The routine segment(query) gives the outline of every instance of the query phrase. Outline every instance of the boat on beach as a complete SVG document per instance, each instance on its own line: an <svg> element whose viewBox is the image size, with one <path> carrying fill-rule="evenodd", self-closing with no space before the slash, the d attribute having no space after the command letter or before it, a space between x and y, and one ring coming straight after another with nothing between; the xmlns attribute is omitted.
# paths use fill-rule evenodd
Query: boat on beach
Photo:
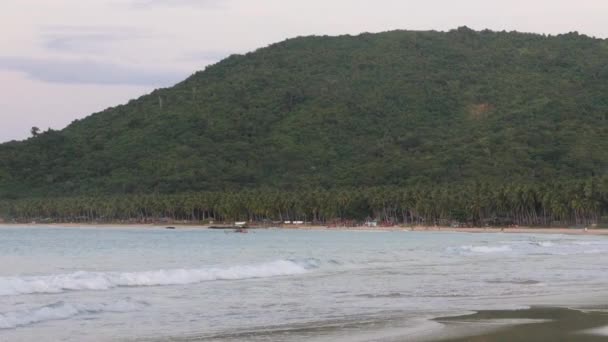
<svg viewBox="0 0 608 342"><path fill-rule="evenodd" d="M231 229L236 233L247 233L249 228L247 222L245 221L239 221L241 222L236 222L235 221L233 225L224 225L210 226L207 228L212 229L220 229L227 230Z"/></svg>

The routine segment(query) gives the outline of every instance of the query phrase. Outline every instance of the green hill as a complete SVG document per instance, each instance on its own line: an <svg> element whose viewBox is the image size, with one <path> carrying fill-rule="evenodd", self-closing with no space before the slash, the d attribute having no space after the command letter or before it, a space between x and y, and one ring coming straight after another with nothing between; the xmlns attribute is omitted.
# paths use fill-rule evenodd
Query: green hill
<svg viewBox="0 0 608 342"><path fill-rule="evenodd" d="M256 188L290 190L309 188L332 189L390 186L402 187L465 184L548 183L607 176L608 168L608 41L572 33L554 36L510 32L474 31L465 27L448 32L424 32L402 31L334 37L304 37L287 40L245 55L234 55L193 75L181 83L77 121L60 131L48 131L21 142L0 144L0 198L190 192L239 190Z"/></svg>

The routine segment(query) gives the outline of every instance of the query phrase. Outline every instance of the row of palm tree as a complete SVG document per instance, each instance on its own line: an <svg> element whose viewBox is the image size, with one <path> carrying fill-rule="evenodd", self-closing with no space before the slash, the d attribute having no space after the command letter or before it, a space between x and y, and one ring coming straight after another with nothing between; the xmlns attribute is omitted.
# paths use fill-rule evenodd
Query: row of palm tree
<svg viewBox="0 0 608 342"><path fill-rule="evenodd" d="M263 222L298 220L315 223L325 223L374 219L392 224L416 224L435 225L462 224L474 226L492 225L496 226L519 225L541 226L562 225L587 225L608 222L608 177L545 184L511 184L499 185L484 183L451 186L383 187L340 189L308 189L289 191L262 189L227 192L204 192L173 194L139 194L108 196L89 196L58 198L37 198L0 201L0 216L5 220L21 222L155 222L161 221L218 222L242 221Z"/></svg>

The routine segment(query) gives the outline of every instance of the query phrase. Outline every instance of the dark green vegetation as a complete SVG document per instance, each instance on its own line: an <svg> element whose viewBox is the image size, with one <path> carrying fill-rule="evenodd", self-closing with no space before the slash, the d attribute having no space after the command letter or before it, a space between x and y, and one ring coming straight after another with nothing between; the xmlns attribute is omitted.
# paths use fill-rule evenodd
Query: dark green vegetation
<svg viewBox="0 0 608 342"><path fill-rule="evenodd" d="M307 37L288 40L243 56L231 56L171 88L161 90L78 121L63 130L38 133L28 141L0 144L0 199L5 199L4 212L24 203L73 203L71 214L54 214L40 210L27 215L11 209L12 217L90 217L75 208L93 204L95 212L135 198L129 215L125 205L102 217L140 216L148 197L169 204L163 209L155 209L154 215L192 217L190 208L181 204L185 198L221 198L230 203L258 196L268 199L255 217L277 218L286 212L274 195L302 204L312 194L322 194L313 208L293 210L293 214L313 218L315 209L326 220L378 214L375 193L382 189L385 203L404 196L409 199L398 206L411 213L390 215L393 219L498 220L535 223L595 221L608 212L608 127L608 41L571 33L558 36L482 31L463 28L445 33L400 31L337 37ZM500 191L514 197L519 189L533 189L534 197L506 209L501 207ZM200 211L211 211L226 218L243 217L250 209L210 209L209 201L196 204ZM461 202L475 197L475 189L483 189L485 203ZM344 209L343 197L356 204ZM547 197L560 203L549 209ZM497 208L480 212L479 206ZM584 184L594 184L591 193ZM425 213L416 207L425 203Z"/></svg>
<svg viewBox="0 0 608 342"><path fill-rule="evenodd" d="M0 203L7 217L18 218L26 222L34 220L45 222L151 222L160 220L217 221L247 221L300 220L329 223L355 220L362 221L371 217L390 223L423 224L438 224L467 223L473 225L523 225L562 226L572 224L593 224L599 222L608 201L608 178L604 178L602 184L592 179L584 182L572 182L565 186L561 184L543 186L475 184L471 186L446 186L401 188L397 187L352 188L339 190L328 190L316 189L286 192L273 190L250 190L216 193L210 192L146 195L120 195L104 197L85 197L25 199Z"/></svg>

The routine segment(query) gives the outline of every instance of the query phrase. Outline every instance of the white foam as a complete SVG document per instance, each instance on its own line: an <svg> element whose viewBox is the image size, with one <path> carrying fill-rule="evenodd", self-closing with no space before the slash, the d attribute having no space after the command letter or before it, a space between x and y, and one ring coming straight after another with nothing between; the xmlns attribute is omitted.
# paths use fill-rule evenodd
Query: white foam
<svg viewBox="0 0 608 342"><path fill-rule="evenodd" d="M582 254L597 254L604 253L607 251L600 249L589 249L591 250L586 250L582 251Z"/></svg>
<svg viewBox="0 0 608 342"><path fill-rule="evenodd" d="M498 253L509 252L513 249L509 246L503 245L501 246L461 246L460 249L466 252L481 253Z"/></svg>
<svg viewBox="0 0 608 342"><path fill-rule="evenodd" d="M604 327L597 328L584 331L582 332L584 333L599 336L608 336L608 326L604 326Z"/></svg>
<svg viewBox="0 0 608 342"><path fill-rule="evenodd" d="M292 275L302 274L308 272L307 267L288 260L279 260L272 262L247 266L235 266L224 268L181 269L138 272L77 272L73 273L43 276L21 277L0 277L0 296L42 293L59 293L68 290L106 290L117 287L180 285L198 283L206 281L223 280L232 280Z"/></svg>
<svg viewBox="0 0 608 342"><path fill-rule="evenodd" d="M104 312L130 312L138 310L146 304L127 300L123 300L112 304L69 304L61 302L33 309L8 312L4 313L0 313L0 329L10 329L42 322L57 320L67 319L75 316L87 314L98 314Z"/></svg>
<svg viewBox="0 0 608 342"><path fill-rule="evenodd" d="M591 245L592 245L595 243L591 241L573 241L572 243L576 245L586 246Z"/></svg>

